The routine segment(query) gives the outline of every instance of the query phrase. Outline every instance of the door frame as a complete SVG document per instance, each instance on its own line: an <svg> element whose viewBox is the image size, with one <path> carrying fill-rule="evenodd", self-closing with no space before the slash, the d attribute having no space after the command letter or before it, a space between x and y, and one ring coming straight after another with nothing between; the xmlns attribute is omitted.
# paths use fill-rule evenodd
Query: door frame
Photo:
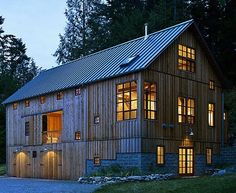
<svg viewBox="0 0 236 193"><path fill-rule="evenodd" d="M195 169L195 160L194 147L190 146L180 146L178 149L178 175L183 176L194 176L195 171L194 167ZM192 173L190 173L188 174L187 172L183 174L180 174L179 171L180 166L179 155L179 151L180 149L184 149L186 150L186 154L184 155L188 155L187 154L187 149L191 149L193 150L192 161ZM187 171L187 164L186 159L187 161L187 156L186 156L185 160L186 164L185 163L185 168Z"/></svg>

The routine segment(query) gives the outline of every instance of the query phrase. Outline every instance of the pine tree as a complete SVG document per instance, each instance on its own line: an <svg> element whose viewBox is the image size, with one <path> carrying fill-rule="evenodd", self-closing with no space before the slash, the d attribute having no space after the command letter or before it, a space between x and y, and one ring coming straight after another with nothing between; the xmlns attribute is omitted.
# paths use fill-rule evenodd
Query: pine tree
<svg viewBox="0 0 236 193"><path fill-rule="evenodd" d="M85 55L90 53L90 49L88 49L88 46L87 41L90 30L88 26L88 19L90 15L93 11L93 4L97 2L99 0L67 0L67 8L65 12L66 20L67 18L67 23L65 29L65 33L59 35L60 41L58 48L54 54L57 58L57 62L60 63L64 63L71 60L78 58L81 56Z"/></svg>

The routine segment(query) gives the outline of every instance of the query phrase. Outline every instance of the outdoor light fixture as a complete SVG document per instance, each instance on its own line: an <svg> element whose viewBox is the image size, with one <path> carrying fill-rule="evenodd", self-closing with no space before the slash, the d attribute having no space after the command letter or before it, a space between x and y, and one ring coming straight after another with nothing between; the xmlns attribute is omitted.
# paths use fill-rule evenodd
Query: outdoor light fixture
<svg viewBox="0 0 236 193"><path fill-rule="evenodd" d="M193 136L194 134L192 128L189 128L189 136Z"/></svg>
<svg viewBox="0 0 236 193"><path fill-rule="evenodd" d="M22 150L21 146L20 148L19 146L18 148L16 148L15 152L18 153L16 152L21 152Z"/></svg>

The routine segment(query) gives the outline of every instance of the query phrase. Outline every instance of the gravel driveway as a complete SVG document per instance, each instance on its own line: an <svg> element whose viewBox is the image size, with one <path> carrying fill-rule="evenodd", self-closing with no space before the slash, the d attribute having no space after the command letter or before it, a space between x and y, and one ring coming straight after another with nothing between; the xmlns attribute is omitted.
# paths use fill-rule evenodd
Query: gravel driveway
<svg viewBox="0 0 236 193"><path fill-rule="evenodd" d="M4 177L0 177L0 193L89 193L94 191L95 189L100 187L99 185L81 184L77 182L73 181L64 181L54 180L34 179L24 179L18 178Z"/></svg>

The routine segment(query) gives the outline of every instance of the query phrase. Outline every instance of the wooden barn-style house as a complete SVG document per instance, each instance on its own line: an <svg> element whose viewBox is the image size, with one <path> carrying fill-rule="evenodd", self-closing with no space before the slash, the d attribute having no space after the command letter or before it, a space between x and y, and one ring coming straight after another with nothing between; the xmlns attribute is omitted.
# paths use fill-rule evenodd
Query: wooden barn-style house
<svg viewBox="0 0 236 193"><path fill-rule="evenodd" d="M219 161L221 144L224 143L224 108L223 99L224 77L198 30L193 19L162 30L118 45L78 59L42 72L36 77L4 101L6 107L7 145L7 172L9 176L62 179L74 179L112 164L118 164L123 167L136 167L144 171L153 170L161 172L169 172L181 175L198 175Z"/></svg>

